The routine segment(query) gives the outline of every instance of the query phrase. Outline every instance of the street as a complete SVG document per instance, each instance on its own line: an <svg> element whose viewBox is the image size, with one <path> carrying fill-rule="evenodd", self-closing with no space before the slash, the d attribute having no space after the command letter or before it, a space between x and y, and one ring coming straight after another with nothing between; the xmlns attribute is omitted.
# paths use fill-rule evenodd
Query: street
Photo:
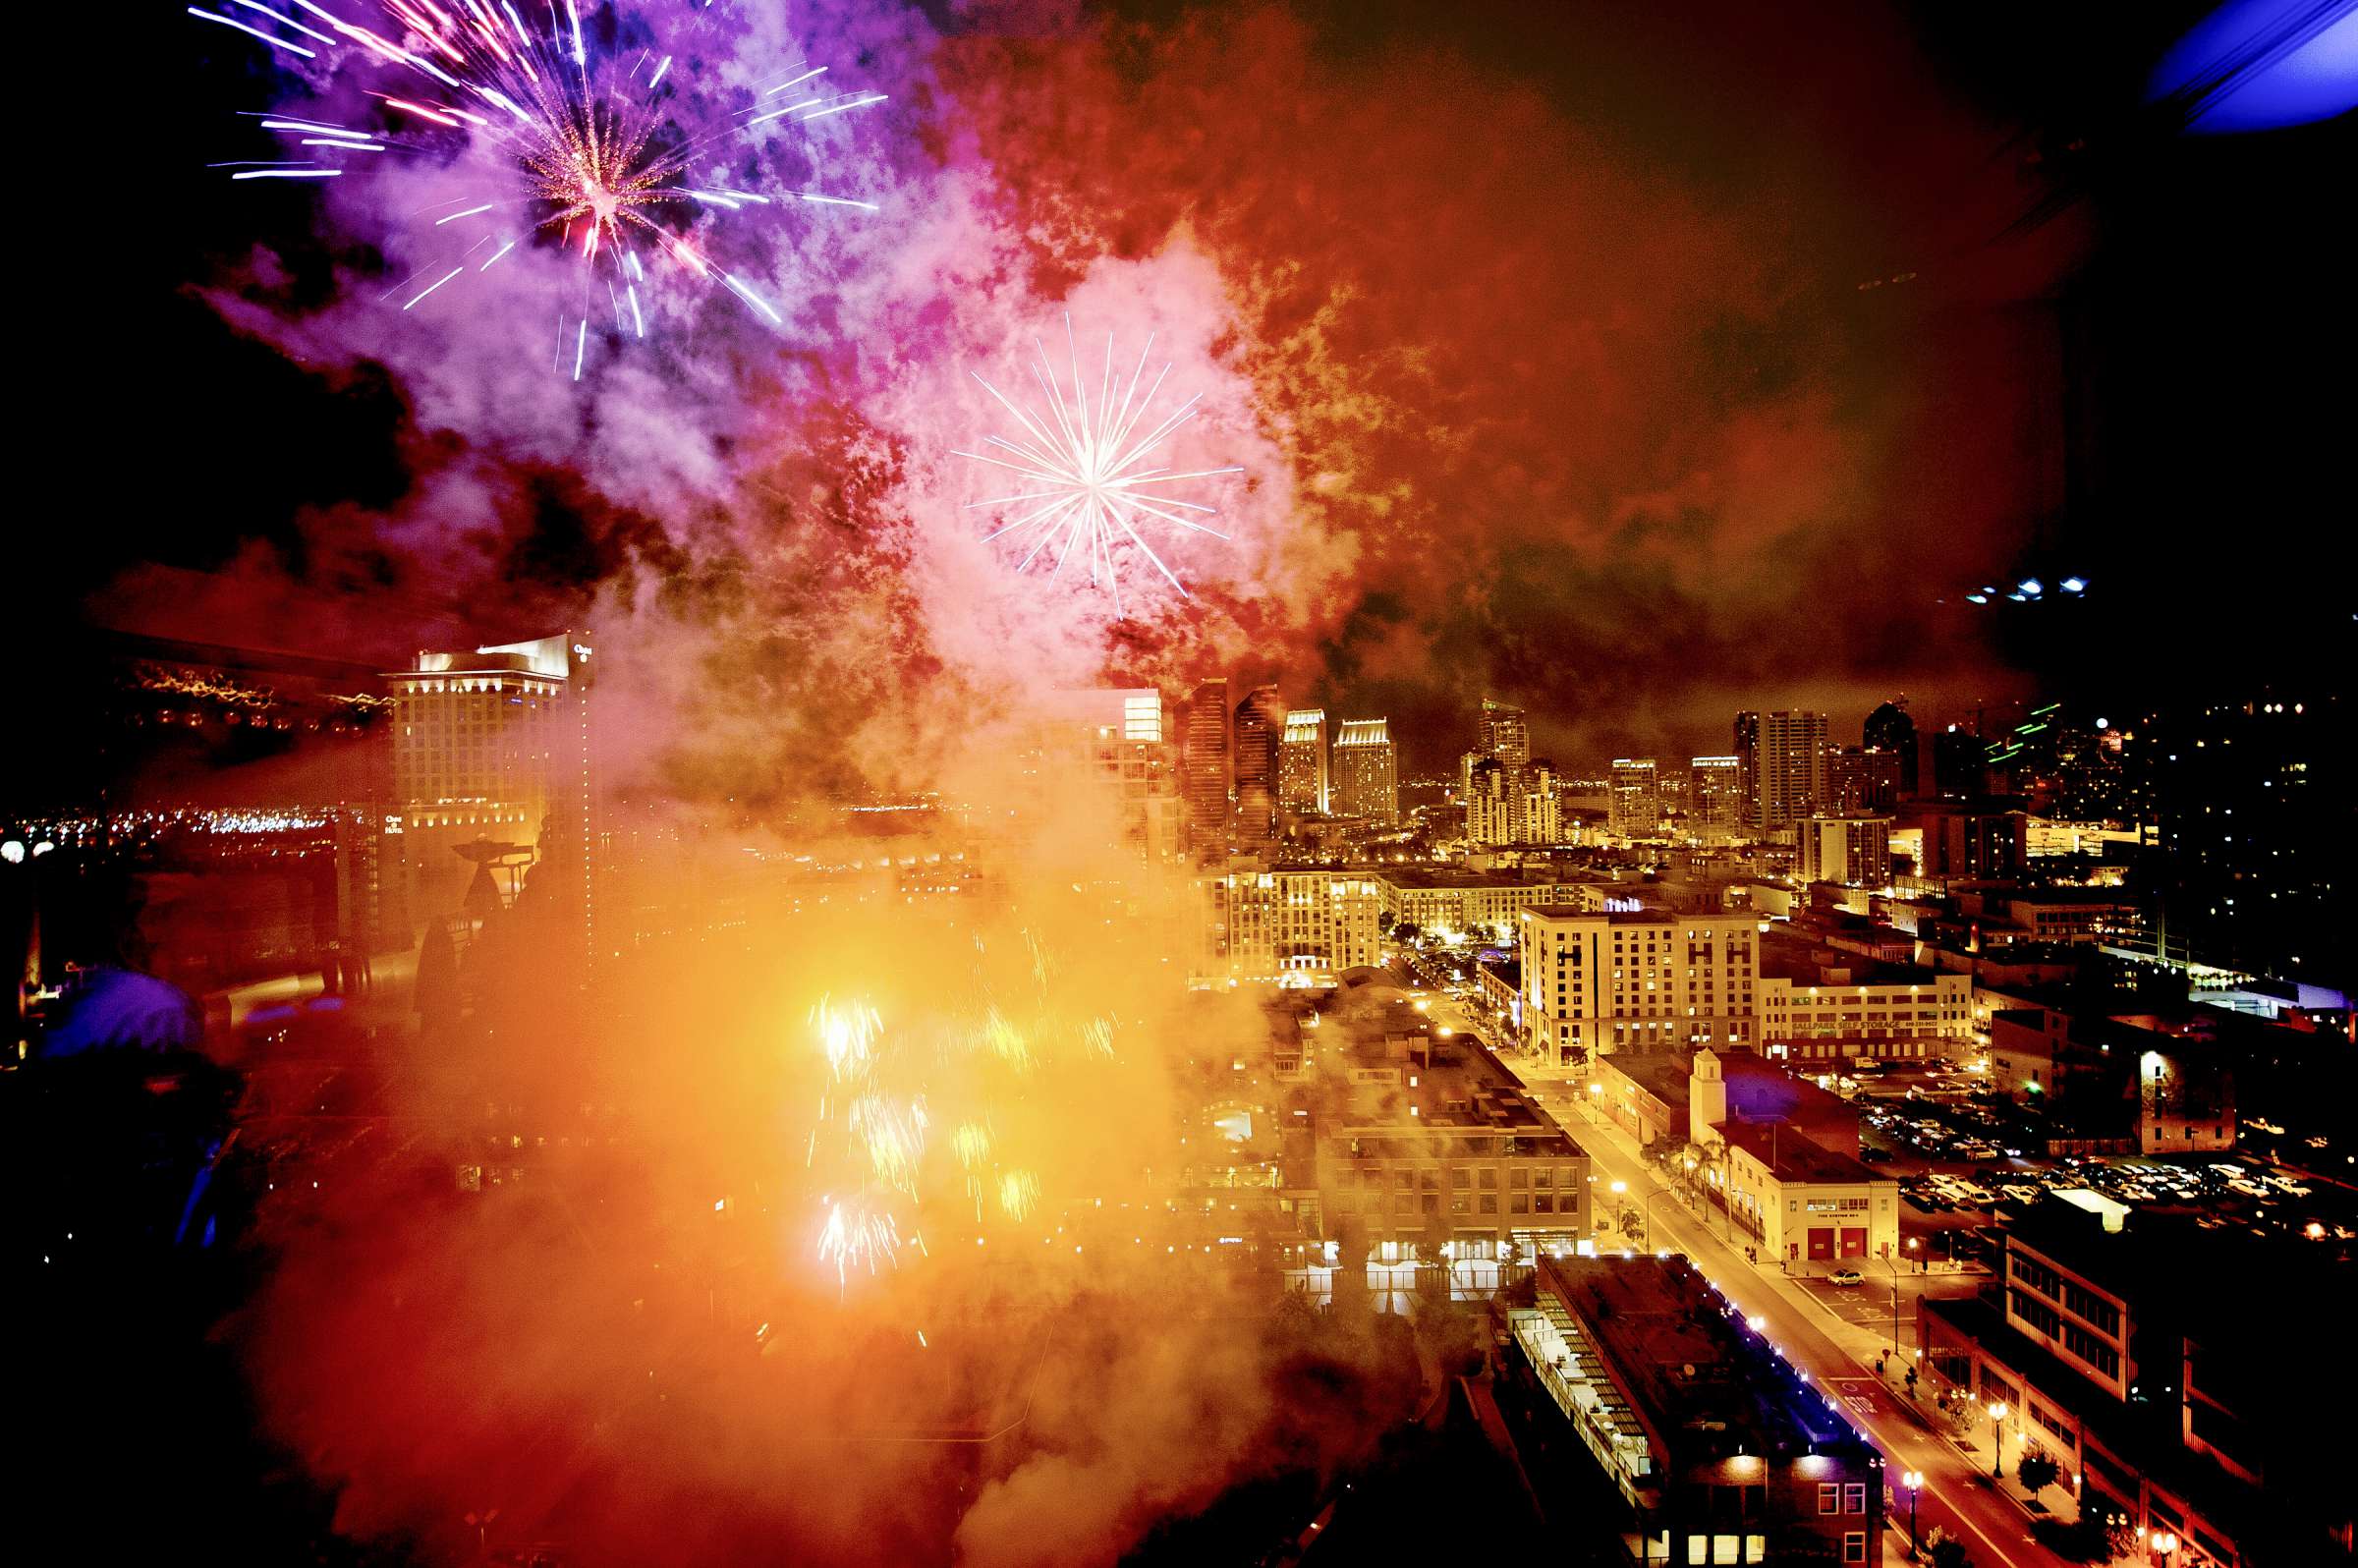
<svg viewBox="0 0 2358 1568"><path fill-rule="evenodd" d="M1843 1401L1852 1419L1884 1452L1896 1498L1890 1520L1905 1540L1906 1500L1895 1480L1904 1470L1922 1471L1927 1483L1917 1517L1922 1532L1937 1526L1965 1540L1974 1561L1986 1568L2061 1568L2062 1559L2031 1537L2025 1512L1989 1488L1987 1448L1971 1455L1921 1421L1905 1400L1873 1370L1891 1342L1891 1281L1870 1270L1867 1285L1840 1291L1842 1311L1832 1314L1815 1297L1836 1295L1836 1287L1811 1286L1751 1264L1709 1226L1710 1209L1699 1215L1673 1194L1650 1204L1651 1245L1687 1255L1744 1314L1764 1319L1767 1333L1779 1352ZM1667 1190L1657 1183L1626 1135L1572 1106L1578 1096L1560 1080L1517 1062L1512 1067L1589 1150L1598 1182L1622 1181L1637 1204ZM1902 1275L1899 1341L1904 1348L1912 1333L1912 1289L1924 1283Z"/></svg>

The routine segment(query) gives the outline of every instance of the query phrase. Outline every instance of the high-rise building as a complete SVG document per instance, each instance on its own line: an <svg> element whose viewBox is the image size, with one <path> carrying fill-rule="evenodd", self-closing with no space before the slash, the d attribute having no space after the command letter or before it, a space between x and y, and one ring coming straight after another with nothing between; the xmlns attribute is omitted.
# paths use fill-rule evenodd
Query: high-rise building
<svg viewBox="0 0 2358 1568"><path fill-rule="evenodd" d="M1535 758L1523 770L1523 804L1520 842L1551 846L1561 839L1558 781L1551 759Z"/></svg>
<svg viewBox="0 0 2358 1568"><path fill-rule="evenodd" d="M1279 804L1285 811L1301 812L1326 812L1329 799L1326 724L1323 709L1289 710L1279 748Z"/></svg>
<svg viewBox="0 0 2358 1568"><path fill-rule="evenodd" d="M1733 756L1692 757L1690 767L1690 809L1688 820L1689 834L1704 844L1723 844L1740 835L1746 815L1741 759Z"/></svg>
<svg viewBox="0 0 2358 1568"><path fill-rule="evenodd" d="M1817 810L1825 793L1825 715L1798 710L1782 710L1759 715L1758 812L1755 825L1766 832L1786 827Z"/></svg>
<svg viewBox="0 0 2358 1568"><path fill-rule="evenodd" d="M1823 810L1845 814L1888 812L1895 808L1902 794L1903 775L1899 754L1868 748L1828 748L1826 762L1826 795L1820 805Z"/></svg>
<svg viewBox="0 0 2358 1568"><path fill-rule="evenodd" d="M595 817L590 767L590 648L561 632L541 639L466 650L421 652L413 668L386 676L394 700L394 791L401 822L401 857L407 908L419 922L453 917L472 899L529 897L588 962L594 940ZM514 878L502 887L496 866Z"/></svg>
<svg viewBox="0 0 2358 1568"><path fill-rule="evenodd" d="M1809 816L1796 824L1798 850L1797 874L1802 883L1826 882L1875 888L1890 885L1890 818L1866 815Z"/></svg>
<svg viewBox="0 0 2358 1568"><path fill-rule="evenodd" d="M1531 1048L1567 1066L1581 1063L1585 1053L1700 1045L1752 1046L1758 921L1753 915L1699 915L1636 909L1593 913L1564 905L1524 909L1520 918L1519 944L1525 1038Z"/></svg>
<svg viewBox="0 0 2358 1568"><path fill-rule="evenodd" d="M1530 753L1527 718L1525 709L1486 697L1483 702L1477 750L1483 755L1494 757L1511 768L1520 768L1530 761Z"/></svg>
<svg viewBox="0 0 2358 1568"><path fill-rule="evenodd" d="M1760 715L1754 711L1744 711L1735 716L1732 731L1732 753L1738 760L1742 829L1747 833L1757 829L1760 819Z"/></svg>
<svg viewBox="0 0 2358 1568"><path fill-rule="evenodd" d="M1513 843L1515 823L1521 813L1512 798L1519 788L1516 772L1497 758L1470 754L1463 759L1462 780L1465 837L1471 843L1488 845Z"/></svg>
<svg viewBox="0 0 2358 1568"><path fill-rule="evenodd" d="M1279 776L1279 751L1285 726L1285 709L1276 688L1265 684L1251 691L1236 707L1232 732L1235 811L1232 843L1247 851L1273 842Z"/></svg>
<svg viewBox="0 0 2358 1568"><path fill-rule="evenodd" d="M1614 758L1611 764L1612 789L1609 829L1617 835L1630 838L1652 837L1659 831L1661 820L1659 767L1656 758Z"/></svg>
<svg viewBox="0 0 2358 1568"><path fill-rule="evenodd" d="M1152 688L1081 690L1057 693L1051 700L1039 750L1043 763L1063 774L1075 768L1111 792L1123 844L1151 862L1170 861L1180 850L1180 803L1170 742L1171 728L1161 694Z"/></svg>
<svg viewBox="0 0 2358 1568"><path fill-rule="evenodd" d="M1344 720L1332 754L1332 792L1337 814L1365 817L1386 823L1396 821L1399 814L1395 746L1388 734L1387 718Z"/></svg>
<svg viewBox="0 0 2358 1568"><path fill-rule="evenodd" d="M2236 700L2190 700L2133 725L2125 747L2153 804L2154 826L2144 859L2162 903L2155 928L2170 957L2349 990L2358 979L2358 921L2353 920L2353 887L2358 885L2358 820L2353 817L2350 768L2355 747L2342 700L2331 694L2268 693Z"/></svg>
<svg viewBox="0 0 2358 1568"><path fill-rule="evenodd" d="M1990 790L1989 744L1977 733L1953 724L1933 737L1933 777L1921 793L1955 800L1970 800L1983 796Z"/></svg>
<svg viewBox="0 0 2358 1568"><path fill-rule="evenodd" d="M1916 727L1906 708L1906 699L1902 697L1882 703L1868 715L1863 728L1863 745L1866 750L1889 755L1897 759L1899 795L1911 798L1919 793L1919 764Z"/></svg>
<svg viewBox="0 0 2358 1568"><path fill-rule="evenodd" d="M1227 847L1232 777L1231 715L1226 677L1215 677L1199 684L1188 704L1181 769L1181 789L1189 849L1199 855L1224 854Z"/></svg>

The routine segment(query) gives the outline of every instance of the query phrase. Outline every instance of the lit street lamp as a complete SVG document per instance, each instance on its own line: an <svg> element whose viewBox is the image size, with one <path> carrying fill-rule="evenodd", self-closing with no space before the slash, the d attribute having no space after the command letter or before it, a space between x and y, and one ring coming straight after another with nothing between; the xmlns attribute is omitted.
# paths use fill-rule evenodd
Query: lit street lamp
<svg viewBox="0 0 2358 1568"><path fill-rule="evenodd" d="M2162 1564L2166 1568L2169 1559L2179 1545L2178 1538L2173 1533L2163 1532L2152 1537L2152 1545Z"/></svg>
<svg viewBox="0 0 2358 1568"><path fill-rule="evenodd" d="M2002 1444L2002 1422L2008 1408L2002 1401L1989 1405L1989 1412L1993 1421L1993 1451L1992 1475L1993 1479L2001 1476Z"/></svg>
<svg viewBox="0 0 2358 1568"><path fill-rule="evenodd" d="M1919 1548L1917 1522L1917 1510L1918 1500L1924 1482L1924 1475L1920 1471L1909 1470L1902 1473L1899 1484L1908 1492L1909 1512L1909 1555L1912 1561L1918 1556Z"/></svg>

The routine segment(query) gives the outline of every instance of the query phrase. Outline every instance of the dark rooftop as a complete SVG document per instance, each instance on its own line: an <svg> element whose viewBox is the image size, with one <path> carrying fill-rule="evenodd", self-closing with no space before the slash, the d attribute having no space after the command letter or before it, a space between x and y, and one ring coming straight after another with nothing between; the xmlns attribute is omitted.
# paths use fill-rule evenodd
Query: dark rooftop
<svg viewBox="0 0 2358 1568"><path fill-rule="evenodd" d="M1850 1155L1825 1148L1789 1124L1731 1121L1720 1125L1722 1134L1732 1146L1742 1148L1779 1180L1815 1183L1858 1183L1889 1179Z"/></svg>
<svg viewBox="0 0 2358 1568"><path fill-rule="evenodd" d="M1829 948L1803 937L1772 931L1761 941L1758 968L1760 977L1781 979L1803 985L1933 985L1938 979L1937 971L1911 965L1881 962L1852 951ZM1825 977L1828 970L1841 972L1847 979L1829 980ZM1864 927L1857 934L1869 934Z"/></svg>
<svg viewBox="0 0 2358 1568"><path fill-rule="evenodd" d="M1538 1280L1583 1321L1643 1419L1682 1463L1744 1452L1768 1457L1816 1452L1854 1459L1869 1459L1876 1452L1829 1404L1826 1394L1802 1378L1735 1316L1731 1307L1684 1258L1542 1259Z"/></svg>

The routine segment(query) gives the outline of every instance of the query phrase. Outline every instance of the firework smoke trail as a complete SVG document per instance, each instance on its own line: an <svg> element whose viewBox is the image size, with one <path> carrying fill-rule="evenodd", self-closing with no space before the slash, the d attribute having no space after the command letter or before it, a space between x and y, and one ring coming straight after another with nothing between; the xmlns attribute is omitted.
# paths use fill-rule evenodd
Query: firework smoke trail
<svg viewBox="0 0 2358 1568"><path fill-rule="evenodd" d="M1140 532L1140 523L1160 523L1224 540L1228 535L1184 514L1214 518L1216 510L1163 488L1243 471L1235 466L1181 472L1142 466L1196 416L1200 392L1151 423L1151 414L1171 368L1167 362L1148 385L1144 376L1154 339L1150 335L1125 379L1117 363L1114 336L1108 331L1094 399L1068 313L1066 319L1070 382L1052 368L1044 345L1035 338L1037 361L1031 370L1044 404L1027 407L1010 398L977 372L975 378L1016 420L1017 437L986 436L982 452L956 450L955 455L1009 471L1023 481L1017 490L967 504L967 509L993 509L1005 519L985 539L1009 538L1025 550L1015 570L1023 572L1045 551L1052 556L1051 582L1078 550L1094 584L1113 595L1117 617L1122 609L1117 556L1126 546L1142 554L1183 597L1192 597L1176 574Z"/></svg>
<svg viewBox="0 0 2358 1568"><path fill-rule="evenodd" d="M272 112L254 116L302 156L230 166L232 180L327 179L366 172L409 154L459 163L483 176L478 190L415 215L436 254L386 290L382 300L415 310L455 280L487 272L526 241L537 239L577 252L583 264L579 293L558 319L556 368L580 380L593 315L600 333L641 340L647 335L645 253L668 256L684 275L719 284L772 327L785 319L770 301L690 243L700 217L804 203L877 211L874 203L804 189L746 190L731 175L699 182L697 170L722 171L730 148L768 140L777 131L888 101L884 92L835 91L822 83L830 68L797 63L718 125L679 124L695 103L671 69L678 56L652 46L596 56L585 36L579 0L382 0L379 29L348 22L312 0L289 0L285 10L228 0L250 18L189 6L189 16L234 28L332 75L351 59L395 90L365 89L378 106L365 126L337 117Z"/></svg>

